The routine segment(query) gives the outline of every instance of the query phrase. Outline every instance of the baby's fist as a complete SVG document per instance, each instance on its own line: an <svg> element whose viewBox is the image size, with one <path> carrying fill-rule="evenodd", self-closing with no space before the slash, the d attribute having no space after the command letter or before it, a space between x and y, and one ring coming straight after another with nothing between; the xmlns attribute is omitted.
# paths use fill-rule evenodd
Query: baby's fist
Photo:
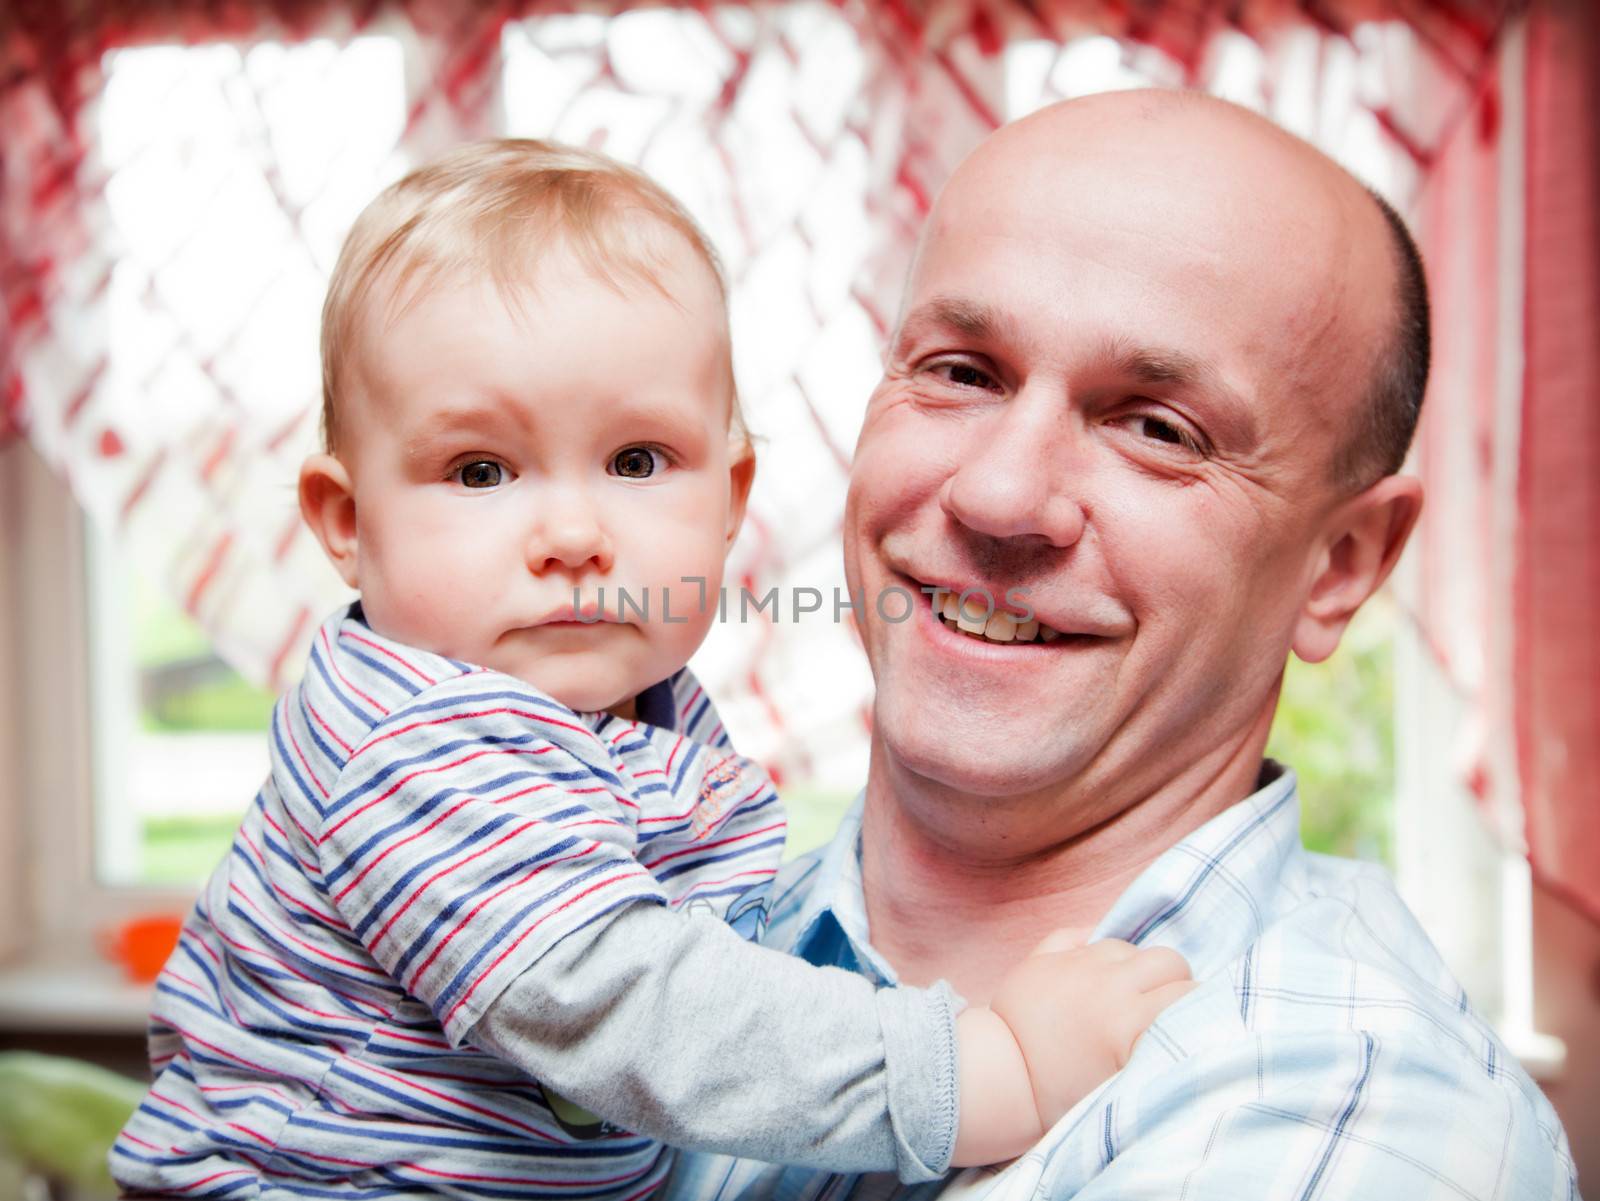
<svg viewBox="0 0 1600 1201"><path fill-rule="evenodd" d="M1127 1062L1135 1042L1162 1010L1195 987L1185 959L1167 947L1141 949L1116 939L1061 950L1062 941L1053 936L1005 976L989 1005L1008 1025L1026 1062L1041 1125L1046 1128Z"/></svg>

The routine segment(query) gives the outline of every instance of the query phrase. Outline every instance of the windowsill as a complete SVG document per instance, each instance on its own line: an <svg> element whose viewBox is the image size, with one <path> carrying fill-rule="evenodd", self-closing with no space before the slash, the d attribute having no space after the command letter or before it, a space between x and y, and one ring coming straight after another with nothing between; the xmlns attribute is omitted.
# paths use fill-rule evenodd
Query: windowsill
<svg viewBox="0 0 1600 1201"><path fill-rule="evenodd" d="M24 1030L35 1032L142 1034L146 1028L153 985L132 984L112 965L104 962L26 960L0 966L0 1030Z"/></svg>

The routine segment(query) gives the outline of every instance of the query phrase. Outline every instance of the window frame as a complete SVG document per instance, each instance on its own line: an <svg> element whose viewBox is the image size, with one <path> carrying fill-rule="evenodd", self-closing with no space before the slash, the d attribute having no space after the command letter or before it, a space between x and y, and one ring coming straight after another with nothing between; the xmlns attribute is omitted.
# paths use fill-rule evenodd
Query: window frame
<svg viewBox="0 0 1600 1201"><path fill-rule="evenodd" d="M95 641L119 635L96 634L93 615L118 601L115 581L94 579L95 541L116 539L116 530L99 530L58 474L24 435L0 446L0 803L0 853L22 869L0 877L0 985L0 1030L142 1033L149 1009L150 985L130 983L107 949L116 928L142 915L188 915L200 887L101 881L100 840L112 835L96 822L108 743L95 737L96 716L115 709L112 698L96 697L95 655L107 649L127 665L127 644ZM410 105L417 79L425 77L423 38L401 18L375 20L366 33L394 37L401 47L401 103ZM487 106L501 124L499 83ZM221 38L245 49L256 39ZM241 816L251 797L238 798Z"/></svg>
<svg viewBox="0 0 1600 1201"><path fill-rule="evenodd" d="M24 931L12 949L34 963L81 963L97 958L96 946L120 922L144 912L188 912L196 894L182 888L103 884L96 871L95 770L93 652L88 520L68 491L30 446L8 448L7 530L15 544L6 546L6 558L17 566L4 603L13 662L6 676L19 752L13 773L19 803L13 806L24 865L21 875Z"/></svg>
<svg viewBox="0 0 1600 1201"><path fill-rule="evenodd" d="M0 445L0 566L7 568L0 575L0 862L22 864L26 862L22 799L24 795L21 728L22 698L20 694L21 590L16 583L20 578L22 543L20 492L24 457L31 452L19 438L8 445ZM26 882L21 871L0 873L0 912L18 915L28 914ZM24 947L28 930L24 920L0 923L0 963Z"/></svg>

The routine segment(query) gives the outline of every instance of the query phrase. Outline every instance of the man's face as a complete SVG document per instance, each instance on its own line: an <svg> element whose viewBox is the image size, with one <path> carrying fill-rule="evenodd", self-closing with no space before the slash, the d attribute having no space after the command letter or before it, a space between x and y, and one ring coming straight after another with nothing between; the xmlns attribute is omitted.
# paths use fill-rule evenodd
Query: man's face
<svg viewBox="0 0 1600 1201"><path fill-rule="evenodd" d="M977 796L1090 795L1080 830L1093 826L1174 773L1268 722L1295 621L1320 565L1319 524L1337 501L1328 468L1384 334L1382 287L1358 295L1350 281L1386 279L1360 191L1296 169L1294 151L1166 127L1128 132L1078 119L1071 129L1007 130L963 165L931 217L881 383L870 400L854 463L845 526L847 575L852 589L974 588L1016 600L1059 637L995 642L950 627L924 600L913 620L891 624L868 608L862 631L877 683L875 750L920 779Z"/></svg>

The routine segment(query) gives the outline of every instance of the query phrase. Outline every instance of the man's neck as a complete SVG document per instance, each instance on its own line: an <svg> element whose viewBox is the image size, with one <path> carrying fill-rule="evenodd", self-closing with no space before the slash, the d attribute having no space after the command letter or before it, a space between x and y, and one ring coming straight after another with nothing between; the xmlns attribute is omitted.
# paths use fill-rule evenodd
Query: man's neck
<svg viewBox="0 0 1600 1201"><path fill-rule="evenodd" d="M1002 974L1052 931L1066 928L1085 941L1123 891L1157 857L1213 817L1256 790L1266 733L1264 728L1230 749L1205 758L1098 824L1051 843L1037 837L1039 807L1064 816L1073 813L1072 798L954 798L929 783L895 771L891 757L875 745L863 819L862 871L871 942L907 984L926 985L942 977L970 1002L983 1003ZM949 837L917 816L954 805L970 812L962 838Z"/></svg>

